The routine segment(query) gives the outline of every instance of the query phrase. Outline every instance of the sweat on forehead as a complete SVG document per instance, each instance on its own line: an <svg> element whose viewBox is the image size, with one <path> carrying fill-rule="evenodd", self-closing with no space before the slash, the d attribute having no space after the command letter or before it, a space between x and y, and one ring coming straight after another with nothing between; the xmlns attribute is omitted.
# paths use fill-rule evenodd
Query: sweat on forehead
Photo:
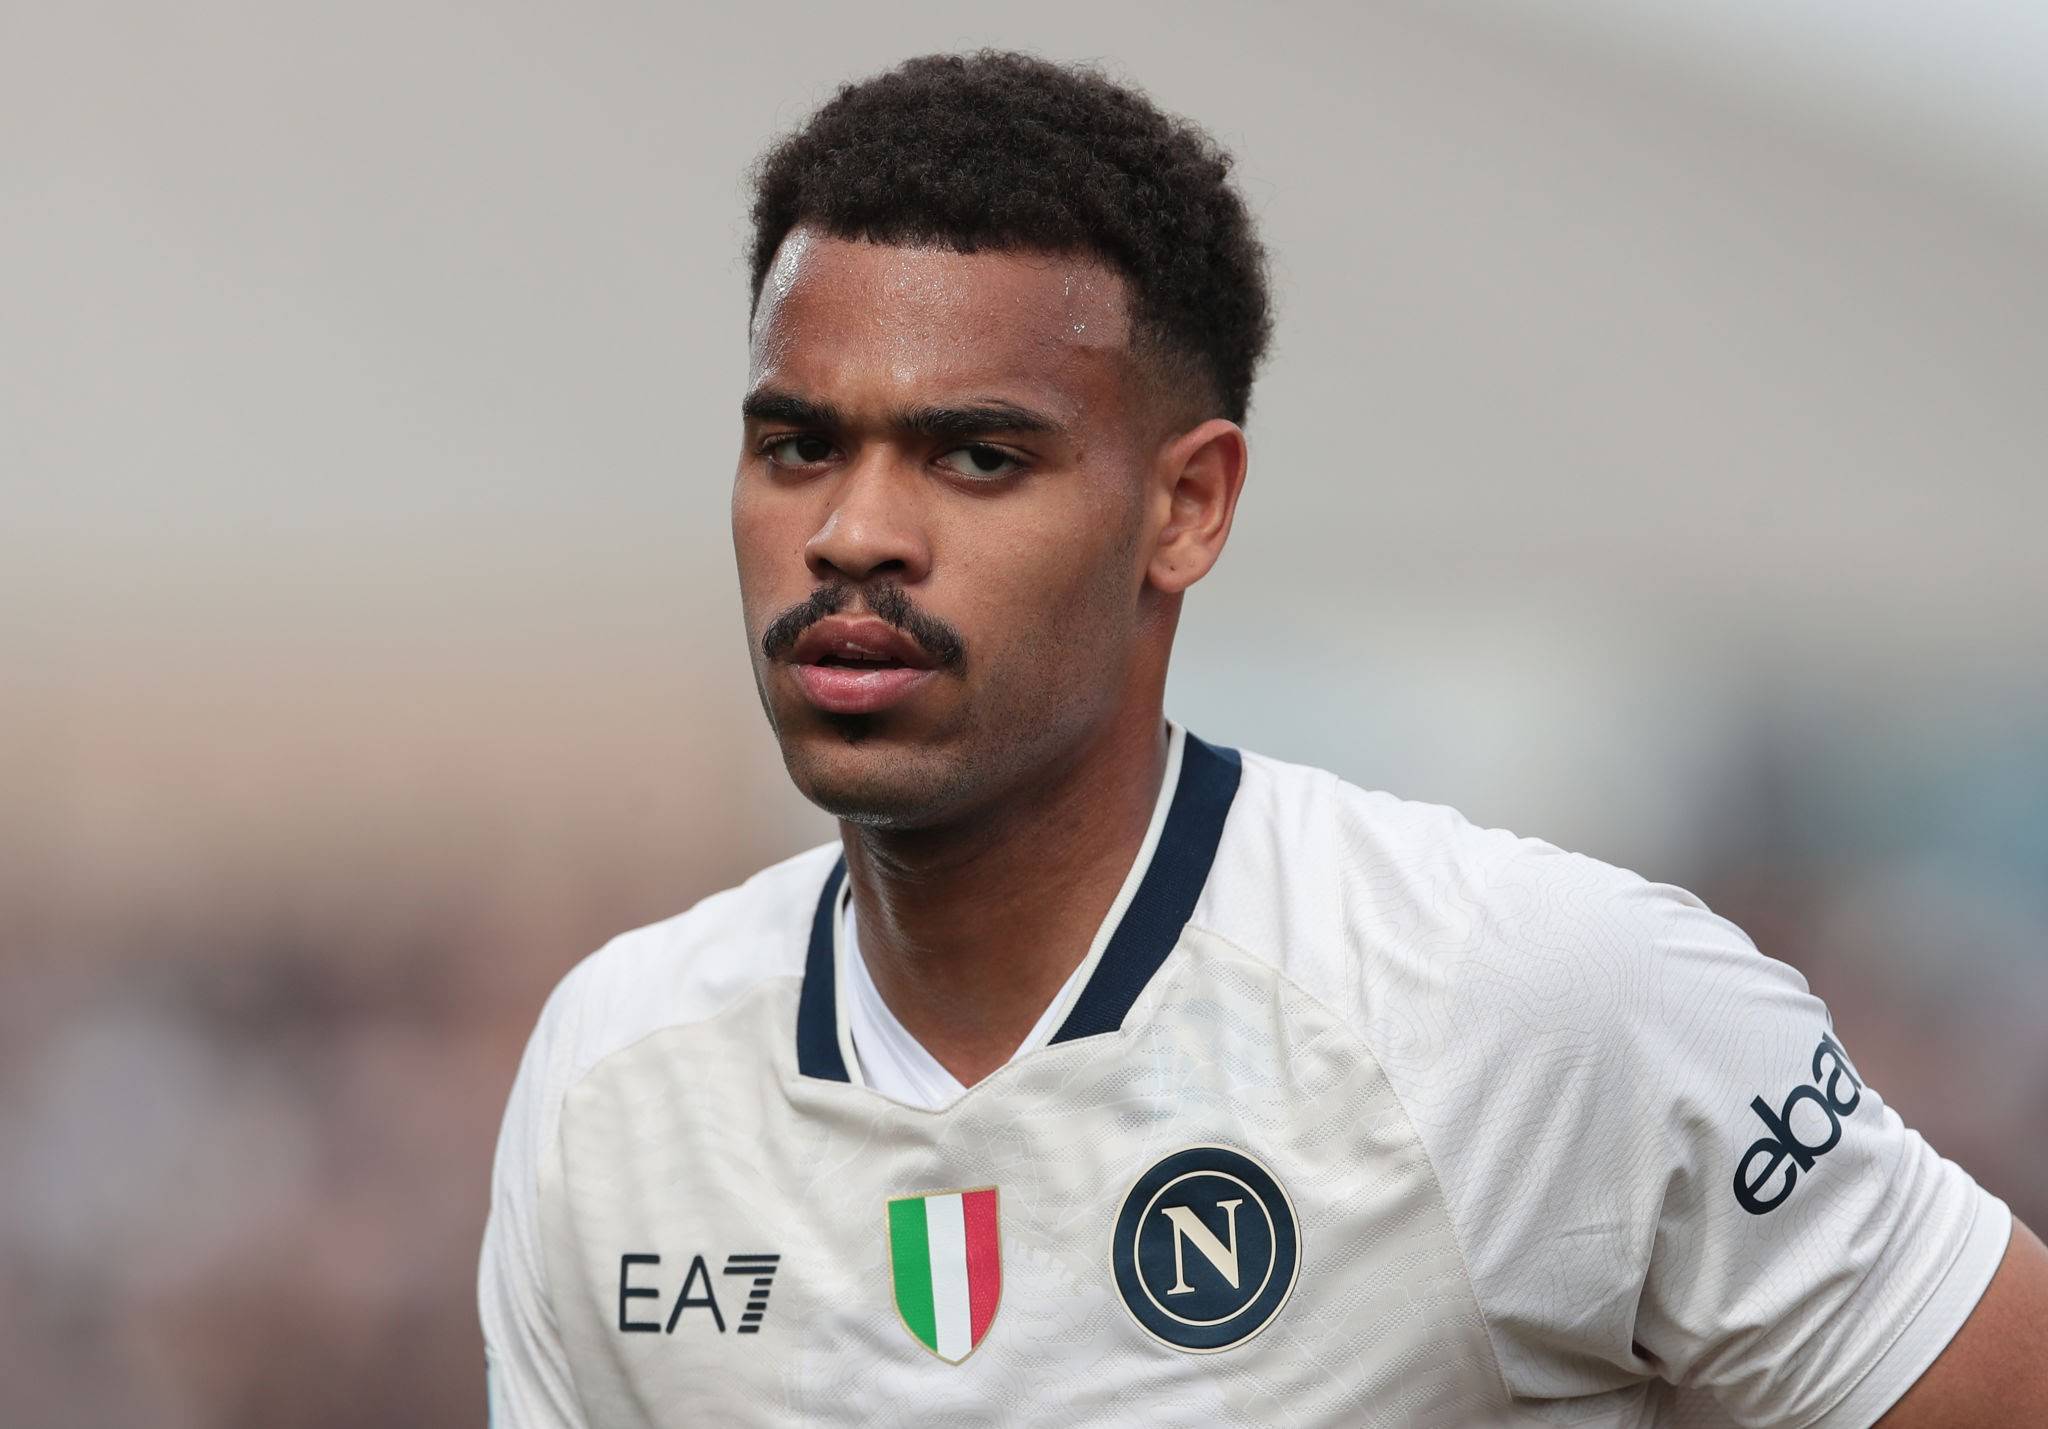
<svg viewBox="0 0 2048 1429"><path fill-rule="evenodd" d="M1027 323L1048 337L1086 347L1128 347L1130 332L1128 293L1124 278L1101 261L1084 253L989 248L966 254L946 245L894 245L831 236L802 225L787 235L765 277L751 327L754 339L793 296L821 289L835 304L866 307L879 324L895 318L920 321L978 312Z"/></svg>
<svg viewBox="0 0 2048 1429"><path fill-rule="evenodd" d="M875 244L798 230L771 268L751 332L749 388L805 395L847 413L900 411L929 402L1000 399L1031 407L1066 429L1100 419L1121 427L1141 407L1140 428L1155 428L1151 364L1134 361L1124 279L1089 256L1037 251L985 250L964 254L945 246Z"/></svg>

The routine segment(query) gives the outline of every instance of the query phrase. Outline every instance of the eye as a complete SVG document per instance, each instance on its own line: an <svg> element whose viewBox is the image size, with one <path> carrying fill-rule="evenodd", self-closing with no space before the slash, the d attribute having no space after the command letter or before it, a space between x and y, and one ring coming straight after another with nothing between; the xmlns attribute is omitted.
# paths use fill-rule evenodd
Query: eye
<svg viewBox="0 0 2048 1429"><path fill-rule="evenodd" d="M954 449L939 457L940 463L956 473L975 479L990 479L1008 475L1022 467L1022 463L1000 448L988 444L974 443Z"/></svg>
<svg viewBox="0 0 2048 1429"><path fill-rule="evenodd" d="M798 467L813 465L828 459L834 450L830 442L821 437L809 435L800 435L778 438L764 445L763 454L774 464L779 466Z"/></svg>

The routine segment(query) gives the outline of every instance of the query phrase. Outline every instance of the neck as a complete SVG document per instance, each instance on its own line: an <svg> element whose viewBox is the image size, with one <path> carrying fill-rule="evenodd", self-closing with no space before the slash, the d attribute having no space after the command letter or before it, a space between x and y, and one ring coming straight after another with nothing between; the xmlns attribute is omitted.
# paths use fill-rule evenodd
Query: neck
<svg viewBox="0 0 2048 1429"><path fill-rule="evenodd" d="M1084 957L1143 843L1163 778L1168 744L1163 717L1155 702L1134 718L1113 723L1057 769L1037 772L1029 791L1010 795L998 807L943 827L896 832L841 824L863 958L881 996L902 1025L963 1085L972 1085L1006 1062Z"/></svg>

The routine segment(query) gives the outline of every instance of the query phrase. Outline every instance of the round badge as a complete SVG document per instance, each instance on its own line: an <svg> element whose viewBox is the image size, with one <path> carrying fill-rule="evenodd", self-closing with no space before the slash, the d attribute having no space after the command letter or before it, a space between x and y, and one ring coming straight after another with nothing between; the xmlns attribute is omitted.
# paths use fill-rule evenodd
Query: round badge
<svg viewBox="0 0 2048 1429"><path fill-rule="evenodd" d="M1272 1174L1248 1154L1211 1144L1178 1150L1147 1168L1126 1194L1116 1220L1110 1252L1114 1281L1123 1303L1146 1333L1174 1348L1193 1353L1215 1353L1246 1342L1272 1322L1291 1295L1300 1267L1300 1236L1292 1204Z"/></svg>

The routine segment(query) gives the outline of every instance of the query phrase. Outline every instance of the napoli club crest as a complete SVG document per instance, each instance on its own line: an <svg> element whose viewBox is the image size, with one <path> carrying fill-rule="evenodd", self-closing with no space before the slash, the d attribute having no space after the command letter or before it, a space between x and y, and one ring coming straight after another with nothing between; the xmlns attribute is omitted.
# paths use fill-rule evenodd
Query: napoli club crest
<svg viewBox="0 0 2048 1429"><path fill-rule="evenodd" d="M1110 1255L1114 1281L1124 1305L1146 1333L1170 1347L1192 1353L1216 1353L1245 1343L1273 1321L1294 1290L1300 1264L1300 1234L1291 1202L1272 1174L1250 1155L1222 1146L1195 1146L1170 1154L1147 1169L1126 1194L1115 1223Z"/></svg>
<svg viewBox="0 0 2048 1429"><path fill-rule="evenodd" d="M935 1192L889 1200L887 1219L894 1300L904 1325L913 1338L940 1359L958 1365L985 1341L1002 1291L997 1187L961 1191Z"/></svg>

